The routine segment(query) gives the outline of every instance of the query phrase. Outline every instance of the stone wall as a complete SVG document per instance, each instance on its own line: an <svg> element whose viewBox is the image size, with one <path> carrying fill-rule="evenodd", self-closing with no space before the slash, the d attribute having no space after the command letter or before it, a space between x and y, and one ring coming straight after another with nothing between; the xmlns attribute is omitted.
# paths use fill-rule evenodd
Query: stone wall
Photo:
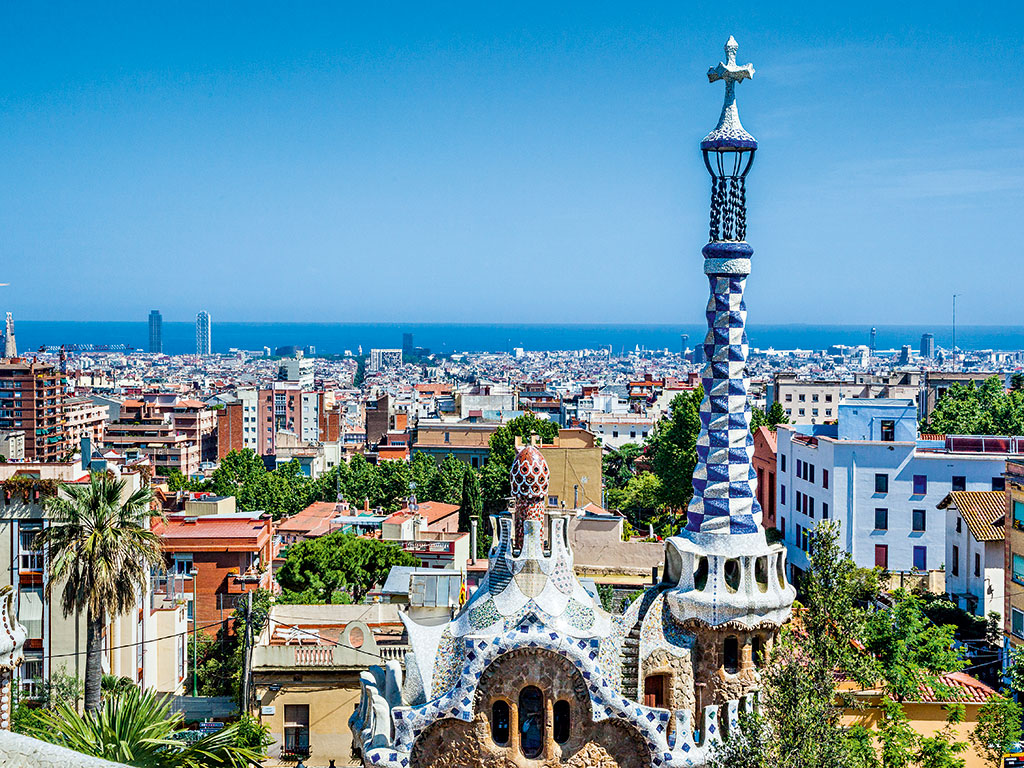
<svg viewBox="0 0 1024 768"><path fill-rule="evenodd" d="M426 728L412 748L412 768L472 768L546 766L571 766L575 768L648 768L649 752L639 730L617 719L593 722L587 683L574 666L557 654L538 648L523 648L505 654L494 661L482 675L474 703L475 714L472 722L449 719L439 721ZM518 704L521 691L530 685L540 689L544 697L544 744L542 753L537 759L528 759L521 753ZM496 744L492 738L490 720L493 704L502 700L509 705L509 738L506 744ZM568 702L570 714L568 738L561 745L554 740L553 707L559 700Z"/></svg>
<svg viewBox="0 0 1024 768"><path fill-rule="evenodd" d="M649 675L666 675L668 682L665 692L664 708L673 711L679 709L694 710L694 674L693 663L689 655L678 656L663 648L654 651L643 661L642 678L646 679Z"/></svg>
<svg viewBox="0 0 1024 768"><path fill-rule="evenodd" d="M755 642L760 642L764 659L772 646L778 630L772 629L753 630L727 624L712 628L702 623L695 623L689 628L696 637L693 662L695 706L694 711L698 711L705 706L724 703L741 698L760 686L759 663L755 663ZM725 669L724 649L726 640L731 637L736 638L738 645L738 665L735 672L730 672Z"/></svg>
<svg viewBox="0 0 1024 768"><path fill-rule="evenodd" d="M0 766L7 768L127 768L122 764L92 757L58 746L7 731L0 731Z"/></svg>

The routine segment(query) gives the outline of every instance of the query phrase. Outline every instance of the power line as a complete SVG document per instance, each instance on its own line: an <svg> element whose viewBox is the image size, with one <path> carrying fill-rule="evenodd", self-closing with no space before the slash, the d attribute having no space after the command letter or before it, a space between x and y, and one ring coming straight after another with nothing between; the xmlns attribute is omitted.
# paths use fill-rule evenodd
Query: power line
<svg viewBox="0 0 1024 768"><path fill-rule="evenodd" d="M193 630L185 630L185 631L156 638L152 638L102 649L102 652L114 651L169 639L192 634ZM49 659L87 655L88 650L57 654L52 654L39 657L33 657L33 659ZM196 631L206 629L215 626L222 625L224 621L218 621L196 628Z"/></svg>

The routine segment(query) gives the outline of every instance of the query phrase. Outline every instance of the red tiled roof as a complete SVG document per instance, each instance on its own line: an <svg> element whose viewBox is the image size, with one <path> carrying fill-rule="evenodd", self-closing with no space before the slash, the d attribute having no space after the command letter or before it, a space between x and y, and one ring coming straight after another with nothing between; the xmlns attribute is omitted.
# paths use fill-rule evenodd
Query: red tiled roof
<svg viewBox="0 0 1024 768"><path fill-rule="evenodd" d="M937 692L930 687L922 686L920 695L923 702L946 702L950 701L983 703L996 693L993 688L963 672L951 672L938 677L939 682L951 689L951 693L946 695Z"/></svg>
<svg viewBox="0 0 1024 768"><path fill-rule="evenodd" d="M330 520L337 515L337 505L332 502L321 501L312 503L307 507L294 515L280 522L277 529L282 532L291 532L309 534L317 534L326 531Z"/></svg>
<svg viewBox="0 0 1024 768"><path fill-rule="evenodd" d="M951 506L955 508L967 524L974 538L979 542L1004 540L1005 534L1001 520L1005 514L1005 496L1003 491L954 491L949 494L937 505L937 509L945 509Z"/></svg>
<svg viewBox="0 0 1024 768"><path fill-rule="evenodd" d="M266 521L260 520L232 519L218 519L214 516L199 516L194 523L172 518L167 521L158 521L154 523L153 530L163 541L165 548L172 548L176 542L193 541L201 539L208 539L218 542L223 542L225 549L242 544L257 543L261 536L268 535Z"/></svg>
<svg viewBox="0 0 1024 768"><path fill-rule="evenodd" d="M418 513L426 518L428 527L433 524L458 511L459 505L446 504L438 502L429 501L418 503ZM385 521L389 523L398 523L410 518L413 514L411 510L407 508L403 508L389 516Z"/></svg>

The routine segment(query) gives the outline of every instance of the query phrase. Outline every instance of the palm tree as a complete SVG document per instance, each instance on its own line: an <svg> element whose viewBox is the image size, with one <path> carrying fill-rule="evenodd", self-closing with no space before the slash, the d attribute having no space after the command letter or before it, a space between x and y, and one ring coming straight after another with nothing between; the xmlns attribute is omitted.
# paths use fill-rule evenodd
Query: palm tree
<svg viewBox="0 0 1024 768"><path fill-rule="evenodd" d="M263 747L270 741L262 729L256 739L260 746L245 746L246 738L238 722L198 740L185 739L197 733L183 731L183 715L170 712L169 697L163 697L150 690L145 692L133 686L116 696L109 697L100 709L79 714L73 706L63 703L49 710L37 710L27 730L28 735L95 757L143 768L239 768L257 764L265 756Z"/></svg>
<svg viewBox="0 0 1024 768"><path fill-rule="evenodd" d="M126 482L105 473L92 473L89 484L64 484L59 493L43 502L51 524L37 535L37 541L48 551L50 571L46 589L49 600L55 585L62 583L61 606L65 616L85 610L87 630L85 685L85 707L89 712L98 709L101 703L102 653L102 633L108 617L122 615L138 604L139 595L148 580L150 566L163 566L163 558L159 538L149 530L148 519L158 514L151 510L152 491L147 486L125 496Z"/></svg>

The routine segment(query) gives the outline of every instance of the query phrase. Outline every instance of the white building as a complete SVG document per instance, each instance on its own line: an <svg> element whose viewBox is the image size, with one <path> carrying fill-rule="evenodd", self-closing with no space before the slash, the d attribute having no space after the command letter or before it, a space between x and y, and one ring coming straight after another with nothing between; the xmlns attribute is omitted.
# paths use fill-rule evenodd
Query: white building
<svg viewBox="0 0 1024 768"><path fill-rule="evenodd" d="M402 349L371 349L370 354L369 363L367 369L369 373L376 373L392 367L397 367L402 365Z"/></svg>
<svg viewBox="0 0 1024 768"><path fill-rule="evenodd" d="M777 474L777 515L793 568L802 570L808 568L807 536L820 520L836 519L840 527L840 543L861 567L881 566L891 571L941 570L946 557L945 515L935 508L952 491L979 491L1002 490L1005 460L1017 450L1016 438L946 438L945 442L918 440L916 410L913 400L848 400L838 403L839 424L815 427L786 425L778 427Z"/></svg>
<svg viewBox="0 0 1024 768"><path fill-rule="evenodd" d="M298 357L285 359L281 361L278 372L278 380L297 384L302 387L311 389L314 385L314 362L312 358Z"/></svg>
<svg viewBox="0 0 1024 768"><path fill-rule="evenodd" d="M946 591L960 607L982 617L994 612L1002 616L1004 595L1004 553L1006 502L1005 492L987 491L973 492L959 491L950 493L937 507L946 511L946 525L947 537L945 567Z"/></svg>
<svg viewBox="0 0 1024 768"><path fill-rule="evenodd" d="M586 425L587 430L601 438L603 445L618 449L629 443L642 444L653 433L655 421L653 417L638 413L608 414L596 412L591 412L585 419L581 419Z"/></svg>

